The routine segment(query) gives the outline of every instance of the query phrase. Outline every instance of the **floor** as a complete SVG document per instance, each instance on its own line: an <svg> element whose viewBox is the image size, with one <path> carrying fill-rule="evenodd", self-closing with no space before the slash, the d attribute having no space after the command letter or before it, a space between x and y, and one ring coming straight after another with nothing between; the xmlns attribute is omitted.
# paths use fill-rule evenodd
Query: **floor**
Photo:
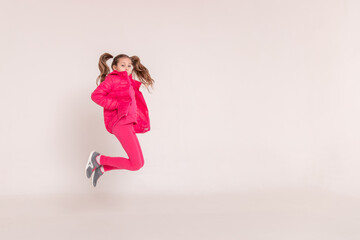
<svg viewBox="0 0 360 240"><path fill-rule="evenodd" d="M264 192L250 192L239 194L226 194L202 196L118 196L98 193L95 189L93 193L81 195L53 195L26 197L22 196L1 196L0 201L0 233L1 239L34 239L38 240L43 239L122 239L131 240L135 239L158 240L200 239L213 240L284 240L320 240L337 240L360 239L360 200L323 192L292 190L280 190Z"/></svg>

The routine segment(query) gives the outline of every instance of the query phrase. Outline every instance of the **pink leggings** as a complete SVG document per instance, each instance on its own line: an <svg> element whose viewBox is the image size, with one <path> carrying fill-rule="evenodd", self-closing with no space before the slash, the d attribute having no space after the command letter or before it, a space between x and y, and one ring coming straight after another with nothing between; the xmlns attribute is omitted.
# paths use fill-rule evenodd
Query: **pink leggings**
<svg viewBox="0 0 360 240"><path fill-rule="evenodd" d="M141 148L132 123L123 125L119 124L116 124L113 129L113 134L117 137L129 158L119 157L113 157L102 155L100 155L100 164L103 165L105 172L111 170L121 169L125 169L133 171L139 170L144 164L144 160Z"/></svg>

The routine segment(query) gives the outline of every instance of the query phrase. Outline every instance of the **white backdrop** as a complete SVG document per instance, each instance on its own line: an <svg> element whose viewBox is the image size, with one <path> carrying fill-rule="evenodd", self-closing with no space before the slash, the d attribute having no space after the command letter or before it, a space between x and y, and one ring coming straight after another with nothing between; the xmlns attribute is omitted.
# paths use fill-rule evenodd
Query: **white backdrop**
<svg viewBox="0 0 360 240"><path fill-rule="evenodd" d="M314 189L356 196L360 195L359 177L360 161L359 55L359 1L352 0L250 1L187 1L23 1L2 3L1 23L1 154L0 195L26 194L85 193L93 191L129 194L186 194L233 193L251 190L258 191L273 189ZM109 172L101 178L95 190L83 172L90 151L95 150L110 156L127 156L114 134L107 133L103 120L102 108L91 101L90 94L96 87L95 81L98 74L98 59L105 51L115 56L121 53L139 56L155 81L155 87L151 94L141 87L150 112L151 132L138 135L146 163L141 170L134 172L123 170Z"/></svg>

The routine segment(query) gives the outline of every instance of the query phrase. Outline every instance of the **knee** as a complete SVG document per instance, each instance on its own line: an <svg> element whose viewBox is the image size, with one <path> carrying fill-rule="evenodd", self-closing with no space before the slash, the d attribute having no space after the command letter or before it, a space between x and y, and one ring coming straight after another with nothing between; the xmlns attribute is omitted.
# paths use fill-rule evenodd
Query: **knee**
<svg viewBox="0 0 360 240"><path fill-rule="evenodd" d="M141 169L142 168L144 164L141 162L137 162L139 163L133 164L133 171L137 171Z"/></svg>
<svg viewBox="0 0 360 240"><path fill-rule="evenodd" d="M144 163L144 159L142 155L143 154L139 155L131 156L132 167L133 171L135 171L139 170L143 167Z"/></svg>

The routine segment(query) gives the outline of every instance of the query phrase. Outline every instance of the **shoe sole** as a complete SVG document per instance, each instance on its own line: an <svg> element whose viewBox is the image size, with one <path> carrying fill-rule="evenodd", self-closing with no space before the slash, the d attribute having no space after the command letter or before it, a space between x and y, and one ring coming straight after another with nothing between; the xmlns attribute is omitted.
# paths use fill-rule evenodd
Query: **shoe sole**
<svg viewBox="0 0 360 240"><path fill-rule="evenodd" d="M92 175L91 180L93 188L94 187L96 187L96 185L94 185L94 178L96 169Z"/></svg>
<svg viewBox="0 0 360 240"><path fill-rule="evenodd" d="M96 187L97 183L95 185L94 182L95 173L96 169L92 175L92 178L91 179L93 187Z"/></svg>
<svg viewBox="0 0 360 240"><path fill-rule="evenodd" d="M85 169L85 175L88 179L87 174L87 169L91 162L92 157L95 152L96 151L92 151L89 156ZM90 179L92 174L91 174L89 178Z"/></svg>

